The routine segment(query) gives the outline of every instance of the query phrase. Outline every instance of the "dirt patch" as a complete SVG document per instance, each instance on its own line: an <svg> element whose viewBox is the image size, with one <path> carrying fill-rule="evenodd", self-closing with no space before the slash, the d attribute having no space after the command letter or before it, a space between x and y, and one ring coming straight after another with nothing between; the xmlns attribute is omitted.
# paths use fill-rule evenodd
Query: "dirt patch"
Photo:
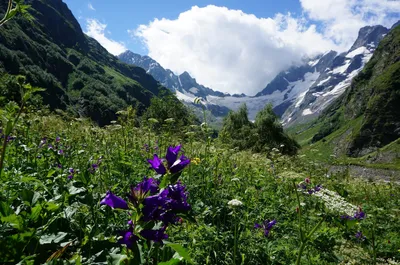
<svg viewBox="0 0 400 265"><path fill-rule="evenodd" d="M400 171L395 170L383 169L366 168L364 167L351 165L349 166L331 166L329 169L328 174L337 173L342 173L348 169L349 171L350 176L354 177L358 177L370 180L377 181L382 180L387 181L400 182Z"/></svg>

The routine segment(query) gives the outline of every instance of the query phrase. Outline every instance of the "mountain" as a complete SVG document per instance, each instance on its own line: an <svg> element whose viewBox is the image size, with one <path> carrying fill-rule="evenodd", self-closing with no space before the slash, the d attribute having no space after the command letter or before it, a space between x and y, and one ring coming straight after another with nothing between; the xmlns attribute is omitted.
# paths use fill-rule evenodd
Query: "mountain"
<svg viewBox="0 0 400 265"><path fill-rule="evenodd" d="M148 56L142 56L131 51L127 51L117 56L120 60L128 64L136 65L145 69L147 73L151 75L164 86L170 89L178 98L191 107L199 109L201 107L193 104L193 100L197 97L202 99L203 103L211 113L213 115L217 117L226 116L230 109L226 107L213 104L207 101L207 96L214 96L218 97L231 96L227 94L213 90L197 83L196 79L192 78L188 72L185 72L179 75L174 74L171 70L163 68L159 63Z"/></svg>
<svg viewBox="0 0 400 265"><path fill-rule="evenodd" d="M104 49L97 41L84 34L79 24L65 3L60 0L29 0L25 2L31 5L30 13L34 16L35 21L31 23L22 18L15 18L0 28L0 75L24 75L30 84L47 89L42 95L44 103L49 105L51 109L64 109L79 116L88 116L101 125L108 123L116 118L116 112L125 108L130 105L137 106L140 111L149 106L151 97L170 92L160 85L154 78L141 68L123 63ZM4 13L8 1L1 0L0 5L0 13Z"/></svg>
<svg viewBox="0 0 400 265"><path fill-rule="evenodd" d="M298 133L304 135L312 135L313 148L320 148L338 156L345 155L353 157L361 157L377 150L395 141L400 138L400 24L389 31L379 44L372 57L361 72L355 77L347 90L327 108L323 111L319 118L304 131ZM352 51L356 51L361 47L356 47Z"/></svg>
<svg viewBox="0 0 400 265"><path fill-rule="evenodd" d="M259 93L255 96L265 96L269 95L274 105L274 111L281 116L284 125L287 126L308 121L316 117L328 106L345 91L350 84L352 80L363 68L365 64L369 61L373 54L377 45L389 30L386 27L379 26L368 26L360 29L358 37L350 49L346 52L339 54L335 51L331 51L324 54L308 60L303 64L299 66L295 66L279 74Z"/></svg>

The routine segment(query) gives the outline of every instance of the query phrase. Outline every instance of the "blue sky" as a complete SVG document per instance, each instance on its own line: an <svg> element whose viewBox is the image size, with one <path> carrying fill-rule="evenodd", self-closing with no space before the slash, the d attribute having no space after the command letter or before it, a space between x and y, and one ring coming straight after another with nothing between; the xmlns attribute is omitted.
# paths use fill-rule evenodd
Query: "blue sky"
<svg viewBox="0 0 400 265"><path fill-rule="evenodd" d="M128 49L143 55L149 55L165 68L170 69L177 74L187 71L201 84L222 92L254 94L260 91L280 72L286 70L291 66L302 63L304 59L311 58L330 50L341 52L348 50L357 38L360 27L379 24L388 27L400 19L400 0L199 0L195 1L183 0L64 0L80 23L84 32L95 39L111 53L117 55Z"/></svg>
<svg viewBox="0 0 400 265"><path fill-rule="evenodd" d="M102 23L107 25L107 30L105 34L116 41L123 42L129 50L142 54L147 54L147 49L140 41L136 40L129 35L127 30L135 29L142 24L147 24L156 18L176 19L180 13L190 9L195 5L202 7L209 5L224 6L230 9L236 9L241 10L246 13L253 14L258 17L272 17L277 13L286 13L301 14L302 10L299 1L295 0L230 0L213 0L215 1L205 0L192 1L184 0L173 0L169 1L163 0L148 0L144 1L120 0L116 1L108 0L94 0L90 1L80 0L64 0L80 23L83 30L85 31L88 18L96 19Z"/></svg>

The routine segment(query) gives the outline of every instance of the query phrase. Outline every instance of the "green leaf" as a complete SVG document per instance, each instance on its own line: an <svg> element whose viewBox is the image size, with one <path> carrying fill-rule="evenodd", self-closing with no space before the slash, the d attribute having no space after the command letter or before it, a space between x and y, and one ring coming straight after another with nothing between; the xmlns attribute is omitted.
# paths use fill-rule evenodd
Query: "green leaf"
<svg viewBox="0 0 400 265"><path fill-rule="evenodd" d="M182 246L178 244L174 243L166 243L166 245L170 247L180 255L183 259L192 264L194 264L194 263L189 255L188 251Z"/></svg>
<svg viewBox="0 0 400 265"><path fill-rule="evenodd" d="M47 175L47 178L51 177L56 171L57 170L50 170Z"/></svg>
<svg viewBox="0 0 400 265"><path fill-rule="evenodd" d="M181 259L173 258L170 260L165 262L161 262L157 264L159 265L172 265L179 264L180 260Z"/></svg>
<svg viewBox="0 0 400 265"><path fill-rule="evenodd" d="M121 264L123 262L128 259L127 255L119 254L110 253L108 259L108 264L117 265Z"/></svg>
<svg viewBox="0 0 400 265"><path fill-rule="evenodd" d="M32 208L31 212L30 219L35 222L37 221L40 215L41 209L42 211L42 206L39 204L37 205L36 206Z"/></svg>
<svg viewBox="0 0 400 265"><path fill-rule="evenodd" d="M40 237L39 242L42 246L44 244L59 243L63 241L63 240L68 234L64 232L58 232L57 234L53 234L43 235Z"/></svg>
<svg viewBox="0 0 400 265"><path fill-rule="evenodd" d="M13 227L19 230L22 230L23 226L23 220L21 216L17 216L16 214L11 214L13 215L6 216L1 218L0 220L3 222L8 223Z"/></svg>
<svg viewBox="0 0 400 265"><path fill-rule="evenodd" d="M142 248L142 246L135 243L134 245L133 243L133 248L132 250L134 254L134 264L143 264L144 262L144 254Z"/></svg>

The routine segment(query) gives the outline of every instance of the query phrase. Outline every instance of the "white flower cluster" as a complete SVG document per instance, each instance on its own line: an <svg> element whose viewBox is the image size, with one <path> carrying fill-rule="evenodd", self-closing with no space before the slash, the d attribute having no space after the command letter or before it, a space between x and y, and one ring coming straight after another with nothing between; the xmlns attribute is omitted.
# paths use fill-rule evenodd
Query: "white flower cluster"
<svg viewBox="0 0 400 265"><path fill-rule="evenodd" d="M243 205L243 204L240 200L234 199L232 201L231 199L228 203L229 206L231 206L235 207Z"/></svg>
<svg viewBox="0 0 400 265"><path fill-rule="evenodd" d="M325 205L329 210L342 214L344 213L350 216L353 216L355 212L357 212L358 208L352 204L347 202L345 199L335 192L324 188L323 188L318 192L314 193L311 195L318 197L323 201L324 201Z"/></svg>

